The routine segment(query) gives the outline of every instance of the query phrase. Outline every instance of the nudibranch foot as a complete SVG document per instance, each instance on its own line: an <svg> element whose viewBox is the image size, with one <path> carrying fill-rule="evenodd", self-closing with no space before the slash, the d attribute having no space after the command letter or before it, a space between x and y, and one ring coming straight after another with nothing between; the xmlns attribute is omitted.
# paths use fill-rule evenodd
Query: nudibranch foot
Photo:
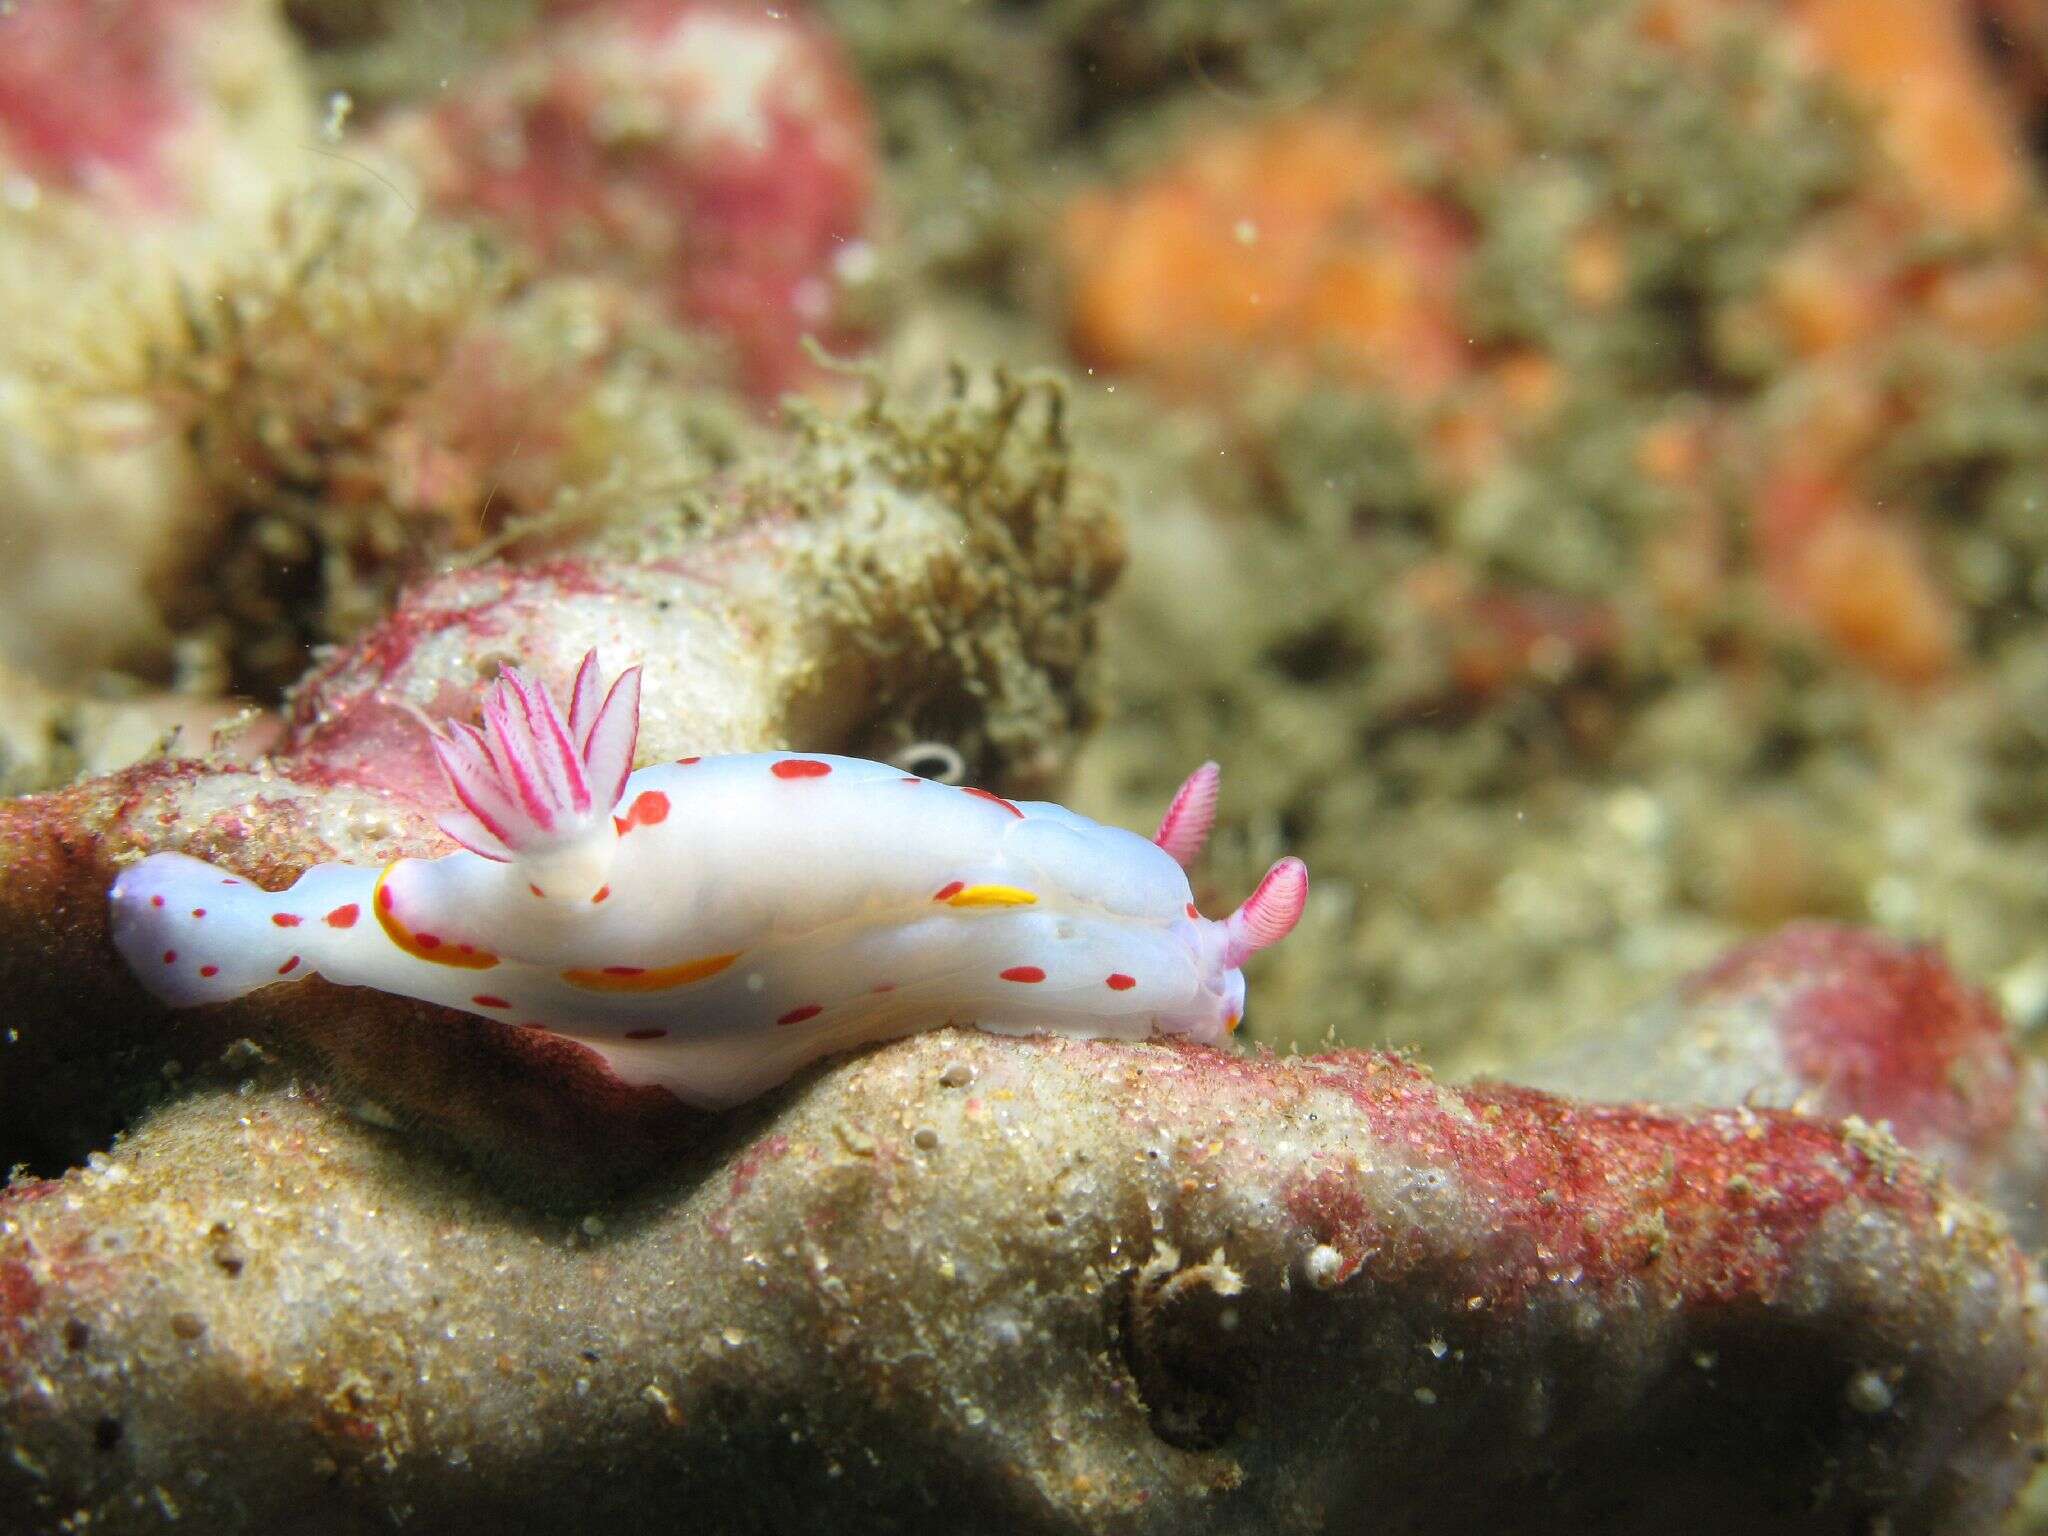
<svg viewBox="0 0 2048 1536"><path fill-rule="evenodd" d="M1307 900L1306 868L1282 858L1240 908L1219 922L1198 913L1185 873L1214 823L1219 771L1204 763L1179 790L1152 841L1045 804L939 783L884 763L789 751L687 759L631 770L640 699L637 667L602 693L594 651L577 672L566 719L540 685L509 667L483 698L482 723L429 726L453 801L442 823L462 851L375 868L319 865L278 894L181 854L157 854L124 871L111 890L114 942L145 987L174 1007L216 1002L311 973L568 1036L602 1053L625 1082L661 1084L689 1102L716 1108L751 1096L823 1056L947 1024L1132 1039L1163 1033L1216 1044L1236 1028L1244 1011L1243 963L1293 929Z"/></svg>

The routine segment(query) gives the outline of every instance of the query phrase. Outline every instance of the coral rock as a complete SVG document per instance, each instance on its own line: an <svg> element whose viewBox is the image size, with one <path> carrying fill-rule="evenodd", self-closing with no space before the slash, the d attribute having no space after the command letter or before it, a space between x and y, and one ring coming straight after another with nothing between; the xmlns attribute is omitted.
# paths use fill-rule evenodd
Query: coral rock
<svg viewBox="0 0 2048 1536"><path fill-rule="evenodd" d="M152 222L206 213L228 216L258 211L305 154L311 127L306 88L276 10L264 0L27 0L0 16L0 205L33 208L47 193L82 199L126 219Z"/></svg>
<svg viewBox="0 0 2048 1536"><path fill-rule="evenodd" d="M1868 931L1820 923L1801 923L1737 949L1587 1048L1525 1067L1520 1074L1549 1086L1596 1096L1784 1108L1886 1128L1905 1148L1940 1165L1954 1182L1996 1206L2031 1245L2042 1239L2042 1195L2048 1188L2048 1071L2020 1054L2002 1013L1990 997L1960 979L1937 948L1907 944Z"/></svg>
<svg viewBox="0 0 2048 1536"><path fill-rule="evenodd" d="M1012 1040L942 1029L811 1076L754 1123L613 1213L538 1219L446 1174L418 1151L262 1071L158 1112L113 1154L53 1182L18 1183L0 1205L0 1425L15 1453L0 1469L0 1509L11 1528L160 1529L174 1515L206 1529L274 1529L308 1508L363 1529L403 1516L423 1529L561 1531L676 1523L721 1532L829 1521L837 1528L1177 1531L1986 1531L2024 1468L2040 1409L2040 1350L2024 1264L1990 1219L1911 1164L1797 1115L1583 1108L1523 1089L1447 1090L1400 1061L1356 1052L1277 1062L1164 1045Z"/></svg>
<svg viewBox="0 0 2048 1536"><path fill-rule="evenodd" d="M805 335L837 348L856 339L848 293L868 267L875 148L865 97L826 33L784 10L709 0L608 0L565 6L522 49L460 81L433 108L399 115L378 130L381 141L417 170L435 207L485 216L512 230L557 268L619 273L665 295L677 315L730 339L748 390L766 401L809 376L802 345Z"/></svg>

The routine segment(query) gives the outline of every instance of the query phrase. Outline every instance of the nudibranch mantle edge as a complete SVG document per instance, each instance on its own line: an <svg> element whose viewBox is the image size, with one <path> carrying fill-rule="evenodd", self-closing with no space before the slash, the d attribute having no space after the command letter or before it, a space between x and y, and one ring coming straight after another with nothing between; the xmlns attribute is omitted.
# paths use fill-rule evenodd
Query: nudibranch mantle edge
<svg viewBox="0 0 2048 1536"><path fill-rule="evenodd" d="M753 1097L819 1057L951 1023L997 1031L1137 1039L1160 1034L1219 1044L1244 1014L1243 961L1289 933L1306 903L1307 872L1299 859L1280 859L1241 907L1220 921L1199 914L1185 873L1214 825L1219 773L1211 762L1188 777L1151 840L1045 802L1016 802L862 759L785 751L685 758L631 770L640 704L637 667L602 691L594 650L578 670L566 719L543 688L509 666L485 694L481 725L429 725L434 751L456 802L440 823L461 851L374 867L322 863L278 893L181 853L154 853L123 871L110 890L113 943L148 991L173 1007L215 1003L314 974L566 1036L598 1052L624 1082L660 1085L700 1108L722 1108Z"/></svg>

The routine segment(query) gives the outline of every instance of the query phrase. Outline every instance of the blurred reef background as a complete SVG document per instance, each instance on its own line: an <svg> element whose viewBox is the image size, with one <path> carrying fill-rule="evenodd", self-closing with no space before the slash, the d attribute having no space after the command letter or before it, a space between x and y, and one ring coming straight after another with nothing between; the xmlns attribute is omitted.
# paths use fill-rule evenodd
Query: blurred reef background
<svg viewBox="0 0 2048 1536"><path fill-rule="evenodd" d="M0 27L0 791L37 792L211 744L232 758L322 739L334 647L378 635L403 590L503 567L572 593L592 548L672 571L770 505L825 524L854 499L932 503L961 519L952 555L797 562L806 615L858 637L871 710L759 712L789 729L826 717L848 740L1143 828L1195 762L1222 761L1224 817L1196 893L1219 904L1285 851L1305 856L1317 885L1302 931L1260 965L1246 1035L1271 1048L1399 1047L1455 1078L1571 1054L1735 945L1813 918L1939 943L2038 1054L2048 1012L2048 15L2031 0L825 0L801 8L700 0L15 0ZM852 686L808 659L788 696ZM11 1148L63 1164L63 1128Z"/></svg>
<svg viewBox="0 0 2048 1536"><path fill-rule="evenodd" d="M1106 724L1080 762L1077 799L1111 819L1138 824L1186 760L1223 759L1229 823L1215 886L1233 890L1283 848L1304 852L1319 880L1311 930L1263 976L1253 1027L1308 1045L1374 1020L1373 1043L1416 1044L1451 1068L1499 1068L1526 1044L1606 1017L1743 936L1811 915L1937 937L2030 1028L2048 1016L2048 866L2041 754L2048 723L2048 257L2041 205L2042 24L2029 8L1918 0L1613 3L861 5L829 7L875 90L908 271L898 349L921 339L1074 369L1076 434L1115 460L1135 553L1106 625Z"/></svg>

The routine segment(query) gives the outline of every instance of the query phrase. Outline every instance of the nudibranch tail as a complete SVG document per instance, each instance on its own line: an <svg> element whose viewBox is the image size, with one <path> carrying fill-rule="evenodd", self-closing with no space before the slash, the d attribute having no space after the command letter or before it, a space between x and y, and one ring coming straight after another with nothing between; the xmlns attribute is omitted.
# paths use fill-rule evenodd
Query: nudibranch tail
<svg viewBox="0 0 2048 1536"><path fill-rule="evenodd" d="M1184 869L1192 866L1204 847L1215 822L1220 789L1220 767L1215 761L1202 764L1184 781L1169 804L1153 841Z"/></svg>
<svg viewBox="0 0 2048 1536"><path fill-rule="evenodd" d="M506 667L482 700L483 728L462 724L429 727L432 749L461 809L443 813L439 824L457 843L486 858L505 863L524 853L561 848L605 827L630 772L638 725L640 668L627 669L599 704L596 651L585 655L573 687L570 716L566 723L548 693L517 668Z"/></svg>
<svg viewBox="0 0 2048 1536"><path fill-rule="evenodd" d="M1243 904L1225 920L1225 964L1235 967L1255 953L1278 943L1292 931L1305 908L1308 886L1306 865L1301 859L1291 856L1277 860Z"/></svg>
<svg viewBox="0 0 2048 1536"><path fill-rule="evenodd" d="M136 976L153 995L177 1008L226 1001L275 982L311 974L344 945L378 946L369 906L371 873L334 864L315 867L287 892L271 893L243 878L183 854L159 852L125 869L110 889L111 939Z"/></svg>

